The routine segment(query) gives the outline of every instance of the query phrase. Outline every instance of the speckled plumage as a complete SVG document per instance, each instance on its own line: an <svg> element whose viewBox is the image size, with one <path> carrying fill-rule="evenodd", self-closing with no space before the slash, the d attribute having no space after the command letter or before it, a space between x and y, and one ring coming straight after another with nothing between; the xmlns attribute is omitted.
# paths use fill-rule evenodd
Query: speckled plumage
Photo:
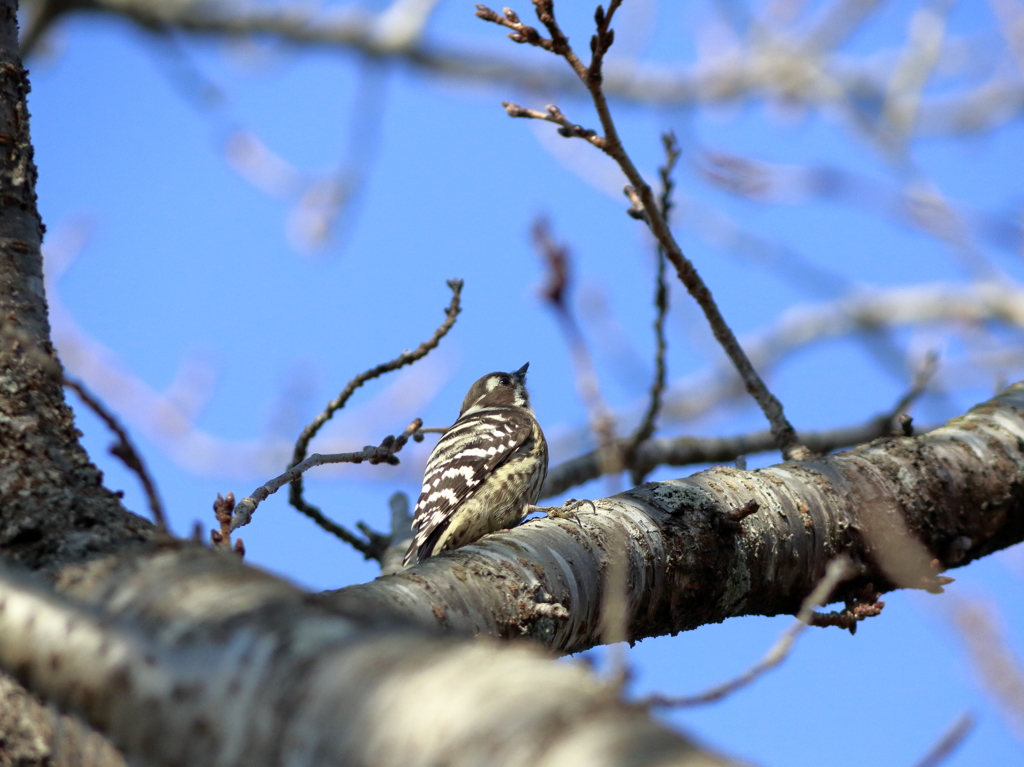
<svg viewBox="0 0 1024 767"><path fill-rule="evenodd" d="M440 439L427 462L420 496L414 511L414 538L405 558L406 565L414 564L440 552L468 544L491 532L517 525L537 501L546 475L548 459L546 442L530 406L525 384L527 364L514 373L490 373L475 382L464 399L459 417Z"/></svg>

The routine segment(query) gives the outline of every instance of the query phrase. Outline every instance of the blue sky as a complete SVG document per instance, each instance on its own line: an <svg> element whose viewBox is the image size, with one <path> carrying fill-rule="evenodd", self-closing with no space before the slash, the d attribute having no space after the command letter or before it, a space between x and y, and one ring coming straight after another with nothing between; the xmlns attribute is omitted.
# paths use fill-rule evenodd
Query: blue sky
<svg viewBox="0 0 1024 767"><path fill-rule="evenodd" d="M186 534L197 519L210 528L216 492L248 493L281 469L297 431L357 373L422 342L441 320L451 276L465 279L463 313L451 334L422 365L361 389L314 450L354 450L400 430L417 414L432 426L450 423L469 384L485 372L529 363L534 407L559 459L570 458L587 421L563 339L538 295L544 272L528 238L533 219L544 214L575 256L574 304L592 346L605 396L620 413L636 413L651 376L654 261L647 232L626 215L619 171L589 146L555 137L551 126L506 118L499 101L542 107L553 94L442 80L403 64L367 64L351 53L179 38L159 39L112 18L80 16L65 21L30 65L32 121L57 339L68 367L119 410L154 473L177 533ZM701 148L777 163L842 169L893 194L915 172L963 208L1019 228L1024 127L1019 119L980 135L916 140L905 164L894 166L832 110L803 112L758 100L710 109L653 109L613 103L626 145L649 179L661 161L659 134L673 128L683 143L677 235L740 336L769 329L787 309L856 292L926 283L967 284L971 274L943 243L875 210L884 194L854 201L754 203L704 183L692 165ZM1024 749L975 675L949 616L957 598L991 604L1019 661L1024 660L1024 557L1019 546L958 571L948 596L891 593L882 617L863 623L855 637L837 630L806 632L784 666L722 703L666 716L712 747L765 764L913 764L964 709L976 712L979 724L949 765L1018 763ZM909 373L883 367L860 340L850 337L801 349L774 368L768 380L799 431L858 423L891 407L908 385ZM637 692L693 693L742 671L764 653L792 619L745 618L639 644L629 652ZM371 579L376 569L292 510L281 493L264 503L243 533L249 560L318 590ZM307 476L308 499L351 528L358 519L384 529L391 492L415 493L430 443L406 449L401 467L363 466ZM663 8L627 2L611 66L688 64L696 54L695 31L714 17L704 3ZM362 179L325 246L310 250L294 238L296 199L310 179L338 178ZM674 287L667 365L677 383L722 359L694 306ZM541 62L547 54L511 45L500 30L473 19L471 4L442 2L428 28L428 38ZM1010 381L1024 378L1019 359L997 369L952 377L914 411L919 422L940 422L990 395L998 372ZM706 234L716 215L837 280L804 281L805 270L771 267L733 252ZM841 50L852 57L902 44L914 4L893 1ZM105 452L110 440L102 425L75 405L88 450L133 510L146 510L136 480ZM963 334L930 327L895 330L890 339L913 356L937 347L945 364L970 368ZM666 433L723 434L764 427L758 411L742 403L666 429ZM251 136L284 161L271 195L237 171L240 136ZM979 236L977 249L1012 280L1021 279L1019 230L1007 245ZM950 17L951 30L998 36L986 5L961 3ZM590 10L575 5L561 15L574 43L588 38ZM570 119L593 126L594 112L579 96L556 98ZM1021 334L992 323L990 338L1019 347ZM150 405L170 402L193 415L186 421ZM606 483L573 489L574 497L605 495ZM751 466L775 463L773 455L751 457Z"/></svg>

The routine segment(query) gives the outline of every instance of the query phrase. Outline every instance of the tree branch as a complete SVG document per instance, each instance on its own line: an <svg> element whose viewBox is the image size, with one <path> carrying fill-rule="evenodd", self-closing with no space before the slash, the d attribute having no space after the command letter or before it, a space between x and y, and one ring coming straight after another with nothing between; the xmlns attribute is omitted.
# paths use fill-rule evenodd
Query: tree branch
<svg viewBox="0 0 1024 767"><path fill-rule="evenodd" d="M72 412L63 397L62 370L51 342L40 247L44 228L36 206L36 172L26 97L30 86L18 53L16 2L0 1L0 143L0 314L0 462L5 477L0 484L0 554L29 567L53 567L149 537L150 523L125 511L116 495L102 486L102 477L79 443Z"/></svg>
<svg viewBox="0 0 1024 767"><path fill-rule="evenodd" d="M309 443L325 423L332 417L335 412L343 407L354 392L365 383L387 373L413 363L424 357L438 345L454 324L460 311L460 298L463 281L454 278L447 283L452 292L451 302L446 310L446 318L430 338L414 350L404 352L394 359L363 372L351 380L342 391L302 432L296 443L289 469L295 468L305 460ZM337 536L359 550L368 558L379 556L378 547L367 544L342 526L326 517L319 508L307 502L303 496L303 481L301 471L291 481L289 499L291 504L327 531ZM243 515L252 511L247 505L242 511ZM234 527L249 522L247 518Z"/></svg>
<svg viewBox="0 0 1024 767"><path fill-rule="evenodd" d="M196 767L261 767L314 762L321 765L444 764L453 767L487 764L570 765L725 765L728 761L701 750L636 707L622 702L581 665L556 664L535 648L436 637L398 627L330 613L308 603L308 597L285 581L241 564L238 558L200 547L185 545L124 553L69 582L63 598L0 566L0 663L38 694L79 715L107 734L133 764L186 764Z"/></svg>
<svg viewBox="0 0 1024 767"><path fill-rule="evenodd" d="M858 575L840 587L834 597L854 603L867 591L878 594L903 586L937 591L943 582L935 574L1024 540L1024 463L1024 383L1020 383L929 434L914 438L888 437L845 453L748 472L721 465L684 479L646 485L595 503L596 512L578 511L576 521L540 519L432 559L402 573L323 595L324 603L352 614L400 617L437 629L510 638L528 636L561 653L577 652L600 643L602 595L606 593L610 552L623 552L630 584L626 635L631 640L677 632L738 615L796 613L833 558L843 553L853 561ZM761 510L744 520L741 533L724 529L716 520L753 499ZM565 617L551 618L550 606L562 607Z"/></svg>
<svg viewBox="0 0 1024 767"><path fill-rule="evenodd" d="M171 542L64 572L60 584L74 605L6 570L0 576L0 665L17 673L30 688L83 715L137 761L260 766L293 753L319 753L329 763L369 763L371 759L407 764L414 748L417 759L458 765L502 760L506 745L528 762L612 764L609 754L637 765L710 758L614 697L579 666L555 665L531 649L424 636L411 627L530 637L563 652L598 642L609 551L620 553L630 586L623 612L629 639L676 631L739 614L795 612L815 589L832 558L845 553L855 573L833 596L851 599L874 583L879 590L923 584L931 565L918 565L922 555L936 555L936 567L956 566L1024 539L1024 386L1020 383L931 434L916 438L890 438L841 455L751 472L720 468L683 480L653 484L598 503L599 513L579 514L579 521L539 520L370 583L315 598L216 551ZM725 531L715 520L731 514L745 497L761 507L736 531ZM511 727L517 738L494 741Z"/></svg>
<svg viewBox="0 0 1024 767"><path fill-rule="evenodd" d="M649 440L638 449L629 468L631 472L646 475L659 466L684 466L706 463L714 464L734 462L738 457L771 451L777 448L772 432L766 430L757 432L721 437L690 437L660 438ZM841 448L863 444L877 438L891 435L894 414L890 412L878 416L862 424L819 431L804 432L801 438L805 446L817 454L825 454ZM599 452L595 450L568 460L549 470L540 498L549 498L602 476ZM628 440L619 440L620 448L628 447Z"/></svg>
<svg viewBox="0 0 1024 767"><path fill-rule="evenodd" d="M167 533L168 529L162 504L154 482L147 469L139 453L130 439L125 429L111 412L80 382L65 376L62 385L73 390L79 397L114 433L119 440L109 448L109 452L120 460L133 472L137 475L145 493L158 531Z"/></svg>
<svg viewBox="0 0 1024 767"><path fill-rule="evenodd" d="M39 0L22 4L37 10L22 42L23 56L30 56L53 23L68 13L84 13L128 19L149 31L156 29L210 37L264 37L286 45L353 50L386 59L400 60L439 76L470 82L485 82L529 91L542 83L545 89L571 93L579 91L579 79L553 67L423 39L420 18L404 25L401 19L383 18L346 8L333 13L301 8L230 4L167 3L156 0ZM620 100L662 108L741 103L775 96L813 108L834 108L834 92L857 92L859 103L883 103L893 73L877 63L900 56L901 49L879 49L858 58L845 54L840 66L823 56L859 27L862 17L848 24L823 23L787 47L788 72L795 68L809 74L806 87L793 87L793 79L779 76L779 47L748 44L740 55L723 58L706 57L686 66L630 66L602 75L605 93ZM914 135L958 136L964 133L986 131L1014 119L1024 107L1024 86L1001 68L995 68L988 77L953 91L922 99ZM990 37L962 36L943 39L941 53L951 75L977 61L977 51L991 52ZM855 104L847 106L860 121L878 116L858 113Z"/></svg>
<svg viewBox="0 0 1024 767"><path fill-rule="evenodd" d="M581 62L555 20L553 0L534 0L538 17L548 30L551 39L543 38L532 28L521 23L512 9L506 9L504 18L485 6L478 5L477 16L485 20L514 29L512 40L541 47L564 58L589 91L604 132L603 138L585 136L616 162L630 182L625 191L633 203L631 214L644 220L674 266L678 277L702 310L716 339L729 357L750 393L764 412L780 450L787 460L809 459L810 453L798 441L795 430L785 417L782 405L759 376L722 315L709 289L690 260L683 254L658 206L653 192L637 169L619 137L602 85L602 65L604 55L615 39L609 23L620 2L612 0L607 14L599 7L596 16L597 32L591 42L592 58L589 68ZM550 116L561 115L561 111L555 106L547 108ZM517 106L517 116L535 116ZM572 136L578 134L563 126L563 135Z"/></svg>
<svg viewBox="0 0 1024 767"><path fill-rule="evenodd" d="M783 634L760 661L738 677L716 686L705 692L694 696L672 697L656 694L643 699L640 704L657 707L684 707L702 705L719 700L750 684L765 673L782 663L790 653L798 637L812 622L815 608L826 603L833 590L844 580L856 573L848 559L841 557L828 564L825 575L814 589L805 599L797 615L797 620Z"/></svg>
<svg viewBox="0 0 1024 767"><path fill-rule="evenodd" d="M657 417L661 409L666 381L667 371L665 359L667 348L664 326L669 306L669 292L665 280L666 258L664 248L659 244L657 248L657 259L655 300L656 316L654 324L655 336L655 374L650 390L648 407L623 454L623 462L628 468L634 464L637 449L654 434ZM661 136L666 156L665 164L658 169L663 188L659 197L659 209L667 222L673 205L672 196L674 185L672 174L680 154L675 134L670 131ZM639 485L647 474L631 469L631 479L634 485Z"/></svg>

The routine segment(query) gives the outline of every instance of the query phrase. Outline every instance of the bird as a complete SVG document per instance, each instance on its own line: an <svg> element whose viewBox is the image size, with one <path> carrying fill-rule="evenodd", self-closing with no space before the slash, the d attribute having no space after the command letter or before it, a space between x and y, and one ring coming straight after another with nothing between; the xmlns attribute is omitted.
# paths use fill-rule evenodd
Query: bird
<svg viewBox="0 0 1024 767"><path fill-rule="evenodd" d="M427 461L420 495L413 513L413 539L403 561L406 566L414 565L441 552L467 545L490 533L519 524L539 498L548 467L547 443L531 408L525 382L529 362L514 372L494 372L479 378L470 388L463 401L457 421L442 435Z"/></svg>

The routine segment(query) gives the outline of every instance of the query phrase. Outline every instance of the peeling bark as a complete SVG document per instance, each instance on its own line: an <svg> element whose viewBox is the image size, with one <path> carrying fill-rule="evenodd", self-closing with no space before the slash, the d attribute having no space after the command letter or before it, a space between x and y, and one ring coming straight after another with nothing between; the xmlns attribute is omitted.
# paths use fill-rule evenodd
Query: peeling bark
<svg viewBox="0 0 1024 767"><path fill-rule="evenodd" d="M679 632L735 616L792 614L822 576L829 561L843 552L859 567L859 575L836 591L834 599L851 598L870 582L880 592L903 586L926 587L936 572L961 565L1024 539L1024 384L1018 384L939 429L919 437L884 438L841 454L747 472L721 465L684 479L646 484L578 511L578 521L541 519L486 538L479 543L432 559L408 571L321 595L320 601L345 614L401 618L440 630L507 638L527 636L561 653L577 652L603 642L608 625L619 625L630 640ZM628 601L624 615L607 615L613 557L625 557ZM738 533L725 523L725 514L753 499L761 510L744 520Z"/></svg>

